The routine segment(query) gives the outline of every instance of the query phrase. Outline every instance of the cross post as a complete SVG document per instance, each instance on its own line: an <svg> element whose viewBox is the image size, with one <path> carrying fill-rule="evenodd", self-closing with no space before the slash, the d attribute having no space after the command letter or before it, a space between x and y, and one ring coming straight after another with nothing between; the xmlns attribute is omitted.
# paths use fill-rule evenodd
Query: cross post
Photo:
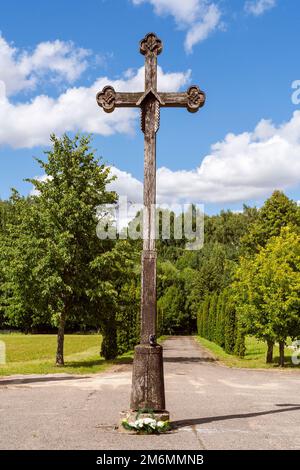
<svg viewBox="0 0 300 470"><path fill-rule="evenodd" d="M155 247L156 220L156 135L159 129L160 115L160 108L169 107L187 108L189 112L197 112L205 103L205 93L200 90L198 86L192 86L184 93L161 93L157 91L157 56L162 52L163 46L162 41L153 33L148 33L140 43L140 51L145 57L145 92L131 93L117 93L112 86L106 86L96 97L98 105L107 113L113 112L115 108L132 107L141 109L141 127L144 134L144 193L143 230L142 277L141 314L141 334L140 343L135 349L130 410L151 409L155 412L165 412L165 400L162 347L156 343L157 322L156 305L156 265L157 255Z"/></svg>

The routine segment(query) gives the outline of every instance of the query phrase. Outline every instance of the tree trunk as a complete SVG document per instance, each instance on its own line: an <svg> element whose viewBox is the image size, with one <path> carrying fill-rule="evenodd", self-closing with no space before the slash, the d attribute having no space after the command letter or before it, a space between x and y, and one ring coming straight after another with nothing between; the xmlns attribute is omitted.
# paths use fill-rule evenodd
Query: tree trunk
<svg viewBox="0 0 300 470"><path fill-rule="evenodd" d="M267 351L266 362L267 364L271 364L273 361L273 354L274 342L270 340L267 340Z"/></svg>
<svg viewBox="0 0 300 470"><path fill-rule="evenodd" d="M66 317L65 313L62 313L60 319L59 328L58 326L57 343L56 362L56 366L64 366L64 339L65 323Z"/></svg>
<svg viewBox="0 0 300 470"><path fill-rule="evenodd" d="M280 341L279 344L279 365L280 367L284 367L284 349L285 345L284 341Z"/></svg>

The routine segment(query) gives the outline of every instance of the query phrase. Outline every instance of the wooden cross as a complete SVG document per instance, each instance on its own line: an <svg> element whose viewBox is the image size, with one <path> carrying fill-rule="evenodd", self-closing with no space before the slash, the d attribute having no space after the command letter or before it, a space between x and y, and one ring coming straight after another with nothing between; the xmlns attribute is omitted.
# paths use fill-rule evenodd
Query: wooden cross
<svg viewBox="0 0 300 470"><path fill-rule="evenodd" d="M161 107L173 107L186 108L190 112L194 113L205 104L205 94L195 85L190 87L185 93L162 93L157 91L157 56L162 52L163 46L162 41L153 33L148 33L140 43L140 51L145 57L145 92L129 93L120 93L115 91L113 87L107 86L97 94L97 103L105 112L110 113L117 108L141 108L141 127L144 134L144 209L143 232L142 277L141 322L141 344L135 348L135 353L131 402L131 410L137 410L143 408L149 408L160 411L165 409L165 401L162 356L162 348L156 344L156 264L155 233L156 213L155 209L156 199L156 135L159 128Z"/></svg>

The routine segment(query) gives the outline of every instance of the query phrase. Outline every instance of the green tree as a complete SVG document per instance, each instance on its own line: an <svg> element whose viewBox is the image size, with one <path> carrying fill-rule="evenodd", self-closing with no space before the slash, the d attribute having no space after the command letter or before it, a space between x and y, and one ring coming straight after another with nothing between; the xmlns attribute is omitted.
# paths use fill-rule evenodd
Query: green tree
<svg viewBox="0 0 300 470"><path fill-rule="evenodd" d="M215 340L223 349L225 345L225 329L224 314L225 304L224 306L225 295L225 291L223 291L218 295L217 308L217 319L216 330L215 334L216 334Z"/></svg>
<svg viewBox="0 0 300 470"><path fill-rule="evenodd" d="M271 238L266 247L261 249L253 259L242 259L240 267L237 271L237 279L235 286L239 303L239 310L243 323L248 326L248 331L261 339L268 341L270 347L278 340L280 348L279 364L284 367L284 347L288 337L297 338L300 332L300 234L291 227L284 227L279 236ZM270 360L270 352L266 360Z"/></svg>
<svg viewBox="0 0 300 470"><path fill-rule="evenodd" d="M194 332L196 328L196 323L197 315L199 311L199 307L202 300L202 281L201 276L198 270L188 267L181 270L180 277L182 281L182 285L183 293L185 301L185 309L188 320L187 329L188 332Z"/></svg>
<svg viewBox="0 0 300 470"><path fill-rule="evenodd" d="M34 187L37 194L30 198L29 203L21 199L16 202L16 207L20 208L21 220L16 231L16 225L11 226L9 256L11 261L9 265L8 286L12 293L8 311L15 310L14 316L19 317L24 313L30 324L41 320L41 314L58 328L56 365L64 365L64 338L65 326L68 319L81 318L96 311L101 303L103 316L109 315L109 310L103 307L103 299L109 297L105 289L110 290L103 279L101 300L96 294L91 295L95 281L95 275L102 276L93 265L94 260L112 249L114 241L100 241L96 234L97 219L102 215L97 212L97 206L116 202L116 195L105 188L111 180L110 169L101 163L90 148L90 138L76 136L73 140L65 135L60 139L52 134L51 139L53 145L50 151L46 152L47 160L37 160L45 174L45 178L28 180Z"/></svg>
<svg viewBox="0 0 300 470"><path fill-rule="evenodd" d="M218 296L217 292L214 292L211 296L209 311L209 316L208 335L208 339L211 341L215 341L216 334L217 316L217 308Z"/></svg>
<svg viewBox="0 0 300 470"><path fill-rule="evenodd" d="M2 271L3 282L1 288L0 304L6 324L14 328L20 328L26 331L39 324L46 323L49 319L47 303L44 301L39 280L44 274L40 264L42 253L46 250L46 245L41 228L39 212L35 210L34 203L30 198L22 198L14 189L10 199L10 211L5 232L0 239L0 271ZM39 231L41 236L36 237Z"/></svg>
<svg viewBox="0 0 300 470"><path fill-rule="evenodd" d="M175 285L171 285L173 286L167 288L164 294L158 301L157 307L159 312L160 317L162 326L162 331L167 334L182 333L182 328L184 328L187 320L185 313L184 304L184 300L180 289Z"/></svg>
<svg viewBox="0 0 300 470"><path fill-rule="evenodd" d="M203 304L203 337L208 338L209 336L209 322L210 304L210 300L211 298L209 294L206 294Z"/></svg>
<svg viewBox="0 0 300 470"><path fill-rule="evenodd" d="M235 343L234 350L234 354L242 358L245 356L246 348L245 341L246 333L244 328L240 322L237 322L237 327Z"/></svg>
<svg viewBox="0 0 300 470"><path fill-rule="evenodd" d="M138 337L138 329L137 320L139 313L140 298L139 277L139 273L136 268L139 258L138 253L130 242L118 240L112 249L98 255L90 264L92 276L94 278L94 282L88 293L92 306L91 315L88 321L96 326L100 325L103 336L101 354L107 359L114 359L118 354L126 352L136 344Z"/></svg>
<svg viewBox="0 0 300 470"><path fill-rule="evenodd" d="M268 200L267 199L262 208L258 212L258 217L250 227L249 231L242 239L244 250L247 253L253 254L259 251L260 247L265 247L271 237L280 235L281 229L287 225L300 226L300 209L295 201L289 199L283 192L276 190Z"/></svg>
<svg viewBox="0 0 300 470"><path fill-rule="evenodd" d="M236 336L236 305L232 295L229 291L226 304L224 309L225 319L225 351L230 354L234 352Z"/></svg>

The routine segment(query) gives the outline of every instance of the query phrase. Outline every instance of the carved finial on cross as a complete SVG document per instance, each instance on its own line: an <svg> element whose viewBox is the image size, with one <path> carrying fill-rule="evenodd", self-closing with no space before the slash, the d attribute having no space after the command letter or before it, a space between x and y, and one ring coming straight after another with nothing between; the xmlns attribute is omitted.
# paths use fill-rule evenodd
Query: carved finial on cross
<svg viewBox="0 0 300 470"><path fill-rule="evenodd" d="M140 50L141 54L146 55L150 53L155 53L153 54L158 55L162 52L163 48L163 45L161 40L157 37L155 33L148 33L140 42Z"/></svg>
<svg viewBox="0 0 300 470"><path fill-rule="evenodd" d="M202 92L198 86L194 85L188 89L187 94L187 107L188 111L193 113L198 111L200 107L201 107L205 104L205 100L206 98L204 92Z"/></svg>
<svg viewBox="0 0 300 470"><path fill-rule="evenodd" d="M108 113L112 113L115 109L116 103L116 93L113 87L111 86L107 86L103 88L102 92L99 92L96 97L98 105L102 107L104 111Z"/></svg>

